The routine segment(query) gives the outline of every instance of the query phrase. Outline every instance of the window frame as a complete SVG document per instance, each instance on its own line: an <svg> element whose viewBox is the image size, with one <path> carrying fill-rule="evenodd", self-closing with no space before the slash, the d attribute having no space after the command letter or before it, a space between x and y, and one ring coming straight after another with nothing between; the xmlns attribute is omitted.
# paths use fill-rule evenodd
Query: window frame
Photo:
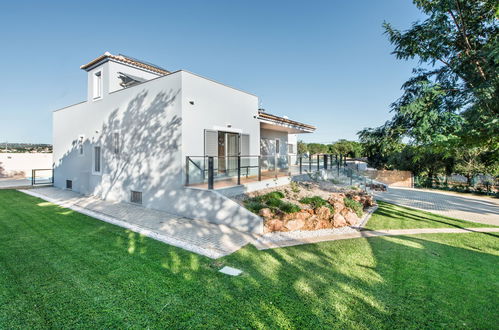
<svg viewBox="0 0 499 330"><path fill-rule="evenodd" d="M92 76L93 78L93 93L92 98L94 101L102 99L103 95L103 73L102 69L95 71ZM97 81L98 82L98 86L96 86Z"/></svg>
<svg viewBox="0 0 499 330"><path fill-rule="evenodd" d="M102 160L102 149L101 145L94 145L92 151L92 174L95 175L101 175L102 173L102 165L103 167ZM96 148L99 148L99 169L97 172L96 169Z"/></svg>
<svg viewBox="0 0 499 330"><path fill-rule="evenodd" d="M112 133L112 151L113 155L118 156L119 156L122 150L121 149L121 135L119 130L114 130ZM117 135L117 140L116 138Z"/></svg>

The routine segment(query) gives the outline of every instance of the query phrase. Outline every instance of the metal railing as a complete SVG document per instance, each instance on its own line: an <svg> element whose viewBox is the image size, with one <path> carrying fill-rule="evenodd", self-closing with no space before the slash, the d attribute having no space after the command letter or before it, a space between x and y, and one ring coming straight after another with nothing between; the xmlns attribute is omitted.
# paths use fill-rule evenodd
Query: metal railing
<svg viewBox="0 0 499 330"><path fill-rule="evenodd" d="M53 169L32 169L31 180L31 184L32 186L39 185L46 185L53 184L54 182L54 173Z"/></svg>
<svg viewBox="0 0 499 330"><path fill-rule="evenodd" d="M317 155L251 155L229 156L186 156L185 163L185 186L191 186L206 187L213 190L215 186L222 187L232 186L253 181L261 181L267 179L296 175L315 172L321 170L336 171L338 176L345 173L346 162L342 156L329 154L321 154Z"/></svg>

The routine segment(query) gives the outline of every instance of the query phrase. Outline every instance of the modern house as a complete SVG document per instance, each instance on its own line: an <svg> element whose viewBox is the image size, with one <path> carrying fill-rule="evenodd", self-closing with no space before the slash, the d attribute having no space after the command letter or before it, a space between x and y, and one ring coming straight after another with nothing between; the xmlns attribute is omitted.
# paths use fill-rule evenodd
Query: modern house
<svg viewBox="0 0 499 330"><path fill-rule="evenodd" d="M296 162L297 142L296 134L314 132L313 126L270 114L259 109L257 96L183 70L172 72L152 64L122 55L114 55L107 53L80 67L88 74L88 95L85 101L53 112L54 183L56 187L73 190L82 194L98 196L103 199L130 202L192 218L201 218L217 223L223 223L245 231L261 232L262 220L212 188L214 181L225 186L245 182L254 181L289 173L288 169Z"/></svg>

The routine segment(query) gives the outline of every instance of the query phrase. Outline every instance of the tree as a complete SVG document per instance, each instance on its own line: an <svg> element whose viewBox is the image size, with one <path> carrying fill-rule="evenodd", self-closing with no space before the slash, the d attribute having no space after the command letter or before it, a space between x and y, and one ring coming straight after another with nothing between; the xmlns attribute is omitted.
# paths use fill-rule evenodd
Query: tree
<svg viewBox="0 0 499 330"><path fill-rule="evenodd" d="M416 142L427 143L437 141L444 141L455 136L464 137L473 144L483 144L497 143L499 134L499 97L497 91L499 84L499 51L498 25L496 19L496 1L431 0L414 0L415 5L428 16L426 20L414 23L409 30L402 32L394 28L388 23L384 23L385 31L395 48L393 52L398 59L419 59L420 66L413 70L414 76L403 85L404 95L391 106L395 116L386 125L397 128L398 134L409 137Z"/></svg>
<svg viewBox="0 0 499 330"><path fill-rule="evenodd" d="M297 148L298 154L303 154L307 153L308 149L307 148L307 144L300 140L297 143Z"/></svg>
<svg viewBox="0 0 499 330"><path fill-rule="evenodd" d="M327 153L328 149L326 145L317 143L309 143L308 145L307 143L307 148L311 155L312 154L316 154Z"/></svg>
<svg viewBox="0 0 499 330"><path fill-rule="evenodd" d="M457 156L456 165L456 172L466 177L468 185L470 186L474 185L472 181L475 176L486 172L486 167L484 163L481 158L484 152L482 148L477 147L473 148L462 148L457 149L456 156Z"/></svg>
<svg viewBox="0 0 499 330"><path fill-rule="evenodd" d="M360 140L364 145L368 157L375 167L389 166L390 155L401 151L398 147L402 141L408 141L410 145L423 147L421 155L428 155L428 149L431 153L441 152L441 158L446 160L449 169L451 154L457 154L450 148L478 148L483 153L497 154L499 147L499 51L499 43L497 17L497 2L490 0L414 0L414 4L428 17L423 22L416 22L406 31L397 30L390 23L384 23L385 32L394 47L393 53L399 60L419 59L419 66L413 69L413 76L402 86L403 95L390 106L394 117L378 128L366 128L358 133Z"/></svg>

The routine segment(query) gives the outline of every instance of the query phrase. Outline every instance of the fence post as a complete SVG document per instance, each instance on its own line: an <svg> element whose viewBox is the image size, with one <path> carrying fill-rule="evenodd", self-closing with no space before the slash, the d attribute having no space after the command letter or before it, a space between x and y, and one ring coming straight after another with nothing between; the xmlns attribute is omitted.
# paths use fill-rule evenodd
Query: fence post
<svg viewBox="0 0 499 330"><path fill-rule="evenodd" d="M52 181L51 179L52 182L52 186L54 183L54 169L52 169Z"/></svg>
<svg viewBox="0 0 499 330"><path fill-rule="evenodd" d="M240 185L241 183L240 176L241 178L241 156L237 156L237 165L238 169L237 174L238 175L237 180L237 184Z"/></svg>
<svg viewBox="0 0 499 330"><path fill-rule="evenodd" d="M327 170L328 168L328 156L326 153L324 156L323 154L324 169Z"/></svg>
<svg viewBox="0 0 499 330"><path fill-rule="evenodd" d="M35 175L36 171L33 169L32 168L32 172L31 183L33 187L35 183Z"/></svg>
<svg viewBox="0 0 499 330"><path fill-rule="evenodd" d="M261 181L261 157L259 154L258 159L258 181Z"/></svg>
<svg viewBox="0 0 499 330"><path fill-rule="evenodd" d="M311 172L312 168L311 162L312 156L309 154L308 160L309 164L309 172Z"/></svg>
<svg viewBox="0 0 499 330"><path fill-rule="evenodd" d="M320 166L320 156L318 153L317 158L317 169L319 172Z"/></svg>
<svg viewBox="0 0 499 330"><path fill-rule="evenodd" d="M186 177L185 175L185 185L188 186L189 184L189 156L186 156L185 173Z"/></svg>
<svg viewBox="0 0 499 330"><path fill-rule="evenodd" d="M209 156L208 159L208 189L213 189L214 187L214 158L213 156Z"/></svg>
<svg viewBox="0 0 499 330"><path fill-rule="evenodd" d="M299 172L301 176L302 173L302 156L300 153L299 160Z"/></svg>

